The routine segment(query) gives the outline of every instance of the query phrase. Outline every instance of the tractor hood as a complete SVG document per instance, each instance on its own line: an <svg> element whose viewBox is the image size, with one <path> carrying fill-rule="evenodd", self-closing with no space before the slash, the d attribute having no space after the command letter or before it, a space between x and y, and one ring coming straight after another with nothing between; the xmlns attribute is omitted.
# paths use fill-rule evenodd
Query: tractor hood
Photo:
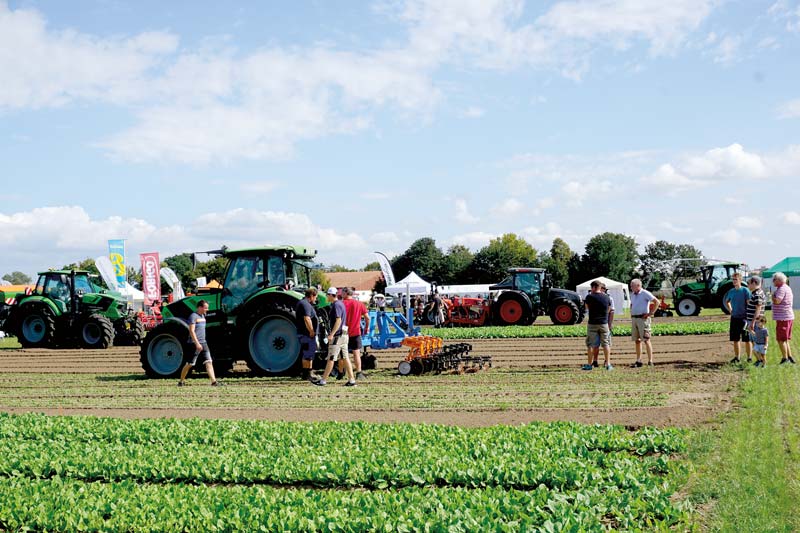
<svg viewBox="0 0 800 533"><path fill-rule="evenodd" d="M549 298L550 300L562 298L574 302L580 308L582 301L580 296L577 292L565 289L559 288L551 288L549 291Z"/></svg>

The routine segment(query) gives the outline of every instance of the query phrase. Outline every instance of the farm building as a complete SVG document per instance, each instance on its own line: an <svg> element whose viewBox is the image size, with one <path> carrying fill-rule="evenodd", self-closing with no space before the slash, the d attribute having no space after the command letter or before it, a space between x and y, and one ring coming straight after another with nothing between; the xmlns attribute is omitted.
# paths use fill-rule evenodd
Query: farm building
<svg viewBox="0 0 800 533"><path fill-rule="evenodd" d="M787 257L782 260L768 269L762 272L764 291L771 291L772 287L772 276L778 272L783 272L788 278L789 284L795 291L800 290L800 257ZM800 298L794 298L794 309L800 309Z"/></svg>
<svg viewBox="0 0 800 533"><path fill-rule="evenodd" d="M349 287L354 287L356 298L364 302L368 302L377 283L383 280L383 276L381 271L361 271L357 272L333 272L325 273L325 275L331 285L338 288Z"/></svg>

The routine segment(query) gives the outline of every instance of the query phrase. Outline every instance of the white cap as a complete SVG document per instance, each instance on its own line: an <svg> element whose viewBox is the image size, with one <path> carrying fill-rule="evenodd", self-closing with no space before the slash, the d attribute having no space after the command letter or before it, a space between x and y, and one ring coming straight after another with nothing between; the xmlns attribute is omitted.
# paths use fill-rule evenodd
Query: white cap
<svg viewBox="0 0 800 533"><path fill-rule="evenodd" d="M332 287L332 286L327 290L327 294L330 295L336 295L338 292L336 287Z"/></svg>

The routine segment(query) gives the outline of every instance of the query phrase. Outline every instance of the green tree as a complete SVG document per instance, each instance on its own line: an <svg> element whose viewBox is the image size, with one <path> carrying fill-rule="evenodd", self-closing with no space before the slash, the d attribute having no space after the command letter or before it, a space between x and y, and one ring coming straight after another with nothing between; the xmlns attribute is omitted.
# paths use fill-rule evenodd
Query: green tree
<svg viewBox="0 0 800 533"><path fill-rule="evenodd" d="M194 264L192 254L188 253L182 253L165 258L162 262L162 265L166 265L173 270L185 289L193 286L194 278L193 272L194 268Z"/></svg>
<svg viewBox="0 0 800 533"><path fill-rule="evenodd" d="M516 267L536 266L538 251L529 243L522 238L511 232L495 239L476 253L468 271L470 281L474 283L487 283L498 282L507 276L507 268Z"/></svg>
<svg viewBox="0 0 800 533"><path fill-rule="evenodd" d="M1 278L6 281L7 281L13 285L24 285L32 283L32 279L27 275L20 271L13 271L13 272L6 274Z"/></svg>
<svg viewBox="0 0 800 533"><path fill-rule="evenodd" d="M310 280L311 285L315 287L321 286L322 291L326 291L331 285L330 280L325 276L325 272L316 268L311 271Z"/></svg>
<svg viewBox="0 0 800 533"><path fill-rule="evenodd" d="M392 268L396 278L398 280L403 278L413 271L422 278L428 281L437 281L436 276L440 270L442 261L444 256L441 250L437 247L434 239L425 237L417 240L402 254L392 260Z"/></svg>
<svg viewBox="0 0 800 533"><path fill-rule="evenodd" d="M376 261L369 263L360 270L365 271L376 271L381 270L381 268L379 262Z"/></svg>
<svg viewBox="0 0 800 533"><path fill-rule="evenodd" d="M206 277L207 281L215 280L221 283L224 283L224 275L229 259L219 256L210 260L198 263L196 268L190 274L191 283L195 282L196 278L202 277Z"/></svg>
<svg viewBox="0 0 800 533"><path fill-rule="evenodd" d="M331 272L355 272L356 270L337 264L333 264L325 269L326 271Z"/></svg>
<svg viewBox="0 0 800 533"><path fill-rule="evenodd" d="M94 258L87 258L77 263L72 263L63 266L61 270L83 270L87 271L91 274L99 275L99 271L96 266Z"/></svg>
<svg viewBox="0 0 800 533"><path fill-rule="evenodd" d="M702 251L692 245L686 244L676 244L666 241L660 240L646 246L640 257L642 277L645 284L652 286L660 286L661 282L667 280L674 286L678 278L684 277L693 272L703 263L703 256Z"/></svg>
<svg viewBox="0 0 800 533"><path fill-rule="evenodd" d="M466 247L462 245L453 245L448 250L442 260L440 270L437 277L439 282L446 285L464 283L467 278L469 268L474 258L474 254Z"/></svg>
<svg viewBox="0 0 800 533"><path fill-rule="evenodd" d="M591 238L586 245L585 252L581 260L585 277L604 276L625 282L634 277L639 257L637 250L637 245L634 238L618 233L605 232Z"/></svg>
<svg viewBox="0 0 800 533"><path fill-rule="evenodd" d="M553 286L557 287L566 288L573 287L578 284L571 285L570 273L571 263L574 264L578 263L578 257L576 253L572 251L567 243L562 238L556 238L553 242L550 250L548 254L541 254L544 256L541 261L543 268L546 268L550 275L552 280Z"/></svg>

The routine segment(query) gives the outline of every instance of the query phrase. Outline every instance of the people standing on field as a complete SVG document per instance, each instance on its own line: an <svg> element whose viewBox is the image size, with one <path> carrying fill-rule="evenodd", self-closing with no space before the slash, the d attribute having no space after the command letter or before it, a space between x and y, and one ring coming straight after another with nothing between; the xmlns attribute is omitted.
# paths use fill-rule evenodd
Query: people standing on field
<svg viewBox="0 0 800 533"><path fill-rule="evenodd" d="M216 380L211 354L206 339L206 315L209 305L205 300L199 300L197 304L196 311L190 314L189 319L189 326L190 340L193 345L194 351L194 355L182 368L178 385L182 387L186 385L186 378L191 369L195 366L199 357L204 365L212 386L221 386L221 383Z"/></svg>
<svg viewBox="0 0 800 533"><path fill-rule="evenodd" d="M304 298L299 300L295 308L295 322L302 360L302 379L307 380L316 381L318 378L312 374L312 365L316 354L317 346L316 336L318 329L318 318L315 307L318 295L318 290L314 287L310 287L305 290Z"/></svg>
<svg viewBox="0 0 800 533"><path fill-rule="evenodd" d="M327 385L327 380L333 370L334 365L337 361L341 361L345 369L348 379L345 386L352 387L356 385L351 364L348 353L348 327L346 324L346 309L343 301L336 299L337 291L336 287L330 287L326 293L333 302L328 308L331 329L327 338L328 354L326 366L321 379L311 382L321 387Z"/></svg>
<svg viewBox="0 0 800 533"><path fill-rule="evenodd" d="M782 358L780 364L795 364L792 354L790 342L792 337L793 322L794 318L793 301L793 295L792 290L787 283L787 277L783 272L778 272L773 275L772 281L775 288L772 293L772 307L773 319L776 323L776 340L781 352Z"/></svg>
<svg viewBox="0 0 800 533"><path fill-rule="evenodd" d="M751 362L751 349L749 333L747 330L747 312L748 302L752 296L750 290L742 285L742 274L739 272L734 272L731 277L734 286L723 296L723 305L730 311L729 335L729 339L733 344L734 356L730 363L740 363L741 342L744 346L747 356L747 361Z"/></svg>
<svg viewBox="0 0 800 533"><path fill-rule="evenodd" d="M642 344L644 344L648 359L648 365L653 366L653 355L651 341L651 317L658 306L658 299L651 293L643 288L641 280L637 278L630 281L631 295L632 339L635 343L636 357L636 361L630 366L633 368L638 368L643 366L642 359Z"/></svg>
<svg viewBox="0 0 800 533"><path fill-rule="evenodd" d="M611 312L610 296L602 292L602 283L594 279L591 283L591 293L586 296L584 304L588 312L588 321L586 342L588 362L582 366L582 370L591 371L601 346L604 354L604 369L611 371L613 367L610 362L610 343L609 316Z"/></svg>
<svg viewBox="0 0 800 533"><path fill-rule="evenodd" d="M343 300L346 311L346 324L348 328L348 350L353 354L355 365L356 379L362 380L367 378L366 374L362 371L361 350L363 349L361 320L364 318L366 331L370 331L370 320L368 311L365 305L361 302L353 298L354 290L347 286L343 291Z"/></svg>
<svg viewBox="0 0 800 533"><path fill-rule="evenodd" d="M615 315L615 307L613 298L608 295L608 291L606 285L601 282L601 291L609 297L610 307L608 315L609 343L609 348L611 348L613 343L612 340L613 336L612 332L614 315ZM599 336L597 336L592 344L593 352L593 359L591 363L594 368L599 367L598 359L601 344Z"/></svg>
<svg viewBox="0 0 800 533"><path fill-rule="evenodd" d="M753 276L748 279L748 285L751 295L747 303L746 317L747 329L751 343L755 343L754 337L755 333L755 322L758 317L764 315L766 300L766 296L761 286L761 277ZM758 353L755 353L756 362L755 366L762 366L766 364L766 360L761 358Z"/></svg>

